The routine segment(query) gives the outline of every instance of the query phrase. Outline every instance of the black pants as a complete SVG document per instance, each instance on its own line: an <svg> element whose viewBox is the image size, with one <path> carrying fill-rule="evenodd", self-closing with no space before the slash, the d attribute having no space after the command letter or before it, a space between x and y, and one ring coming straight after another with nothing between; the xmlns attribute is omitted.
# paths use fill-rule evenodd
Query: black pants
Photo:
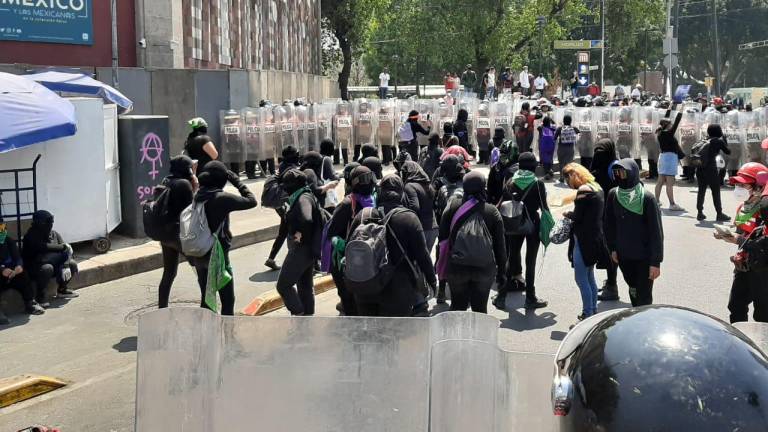
<svg viewBox="0 0 768 432"><path fill-rule="evenodd" d="M449 273L446 278L451 290L451 310L456 311L466 311L469 307L474 312L483 313L487 313L487 305L491 287L493 284L495 276L495 272L467 271L462 272Z"/></svg>
<svg viewBox="0 0 768 432"><path fill-rule="evenodd" d="M611 261L607 266L606 270L607 274L607 278L606 285L610 286L615 287L617 286L617 282L618 266Z"/></svg>
<svg viewBox="0 0 768 432"><path fill-rule="evenodd" d="M748 321L748 312L749 304L753 303L753 319L757 322L768 322L768 271L750 271L748 272L735 272L730 294L728 305L731 323Z"/></svg>
<svg viewBox="0 0 768 432"><path fill-rule="evenodd" d="M705 196L708 188L711 190L715 209L718 214L722 213L722 208L720 190L720 180L716 169L712 168L710 169L697 169L696 174L698 182L697 207L699 212L703 211Z"/></svg>
<svg viewBox="0 0 768 432"><path fill-rule="evenodd" d="M296 245L289 242L289 249L278 278L276 288L283 300L286 307L292 315L313 315L315 311L315 301L313 285L313 275L315 260L310 247Z"/></svg>
<svg viewBox="0 0 768 432"><path fill-rule="evenodd" d="M560 143L557 148L557 155L559 167L560 175L560 181L562 182L564 179L562 173L564 167L573 161L575 153L574 144L564 144Z"/></svg>
<svg viewBox="0 0 768 432"><path fill-rule="evenodd" d="M201 293L201 308L208 308L205 302L205 296L208 274L208 267L210 256L208 255L204 257L194 258L194 265L197 275L198 282ZM234 279L218 291L220 302L221 300L221 315L226 315L230 316L234 315L235 296L234 289ZM224 251L226 263L230 266L229 251L225 246Z"/></svg>
<svg viewBox="0 0 768 432"><path fill-rule="evenodd" d="M580 157L580 164L586 168L589 169L591 169L591 167L593 159L592 157Z"/></svg>
<svg viewBox="0 0 768 432"><path fill-rule="evenodd" d="M354 145L354 150L353 148L354 154L353 161L358 161L360 157L361 151L361 145Z"/></svg>
<svg viewBox="0 0 768 432"><path fill-rule="evenodd" d="M405 151L409 153L412 161L418 162L419 151L419 147L418 142L414 140L413 142L408 143L405 145L401 145L399 150L401 153Z"/></svg>
<svg viewBox="0 0 768 432"><path fill-rule="evenodd" d="M658 178L658 170L657 161L655 160L650 160L649 158L648 162L649 166L649 178L654 179Z"/></svg>
<svg viewBox="0 0 768 432"><path fill-rule="evenodd" d="M24 272L10 279L0 276L0 293L6 289L14 289L20 292L25 304L29 304L33 302L35 298L35 290L26 272Z"/></svg>
<svg viewBox="0 0 768 432"><path fill-rule="evenodd" d="M248 178L255 178L256 174L256 167L258 163L258 162L254 160L246 160L245 163L245 172ZM267 173L263 171L261 171L265 174Z"/></svg>
<svg viewBox="0 0 768 432"><path fill-rule="evenodd" d="M171 288L177 274L181 253L181 248L180 243L176 242L175 243L161 242L161 246L163 262L163 272L159 286L158 301L158 308L164 308L168 307Z"/></svg>
<svg viewBox="0 0 768 432"><path fill-rule="evenodd" d="M649 305L653 303L652 294L654 280L649 279L650 265L647 261L627 260L620 260L619 265L625 281L629 287L629 292L631 303L633 307L640 306Z"/></svg>
<svg viewBox="0 0 768 432"><path fill-rule="evenodd" d="M344 313L347 316L358 316L357 306L354 295L346 289L343 273L341 269L337 269L335 265L331 265L331 275L337 288L337 292L341 302Z"/></svg>
<svg viewBox="0 0 768 432"><path fill-rule="evenodd" d="M388 164L392 162L396 157L397 152L397 148L394 146L382 146L381 151L382 149L383 164Z"/></svg>
<svg viewBox="0 0 768 432"><path fill-rule="evenodd" d="M51 279L55 278L60 289L66 288L67 283L62 278L61 273L65 266L69 268L73 276L79 271L76 262L69 259L67 252L60 252L58 253L48 253L44 255L39 265L34 272L35 283L37 288L36 293L37 301L41 303L46 302L47 291L46 289Z"/></svg>
<svg viewBox="0 0 768 432"><path fill-rule="evenodd" d="M490 151L486 150L479 150L479 161L477 161L481 164L487 164L489 163L490 155Z"/></svg>
<svg viewBox="0 0 768 432"><path fill-rule="evenodd" d="M275 162L273 158L268 159L260 161L259 163L262 171L265 175L275 175L276 171L275 170Z"/></svg>
<svg viewBox="0 0 768 432"><path fill-rule="evenodd" d="M406 264L396 270L389 284L379 295L366 297L362 296L355 296L358 314L362 316L405 317L412 316L416 298L415 293L416 292L414 279Z"/></svg>
<svg viewBox="0 0 768 432"><path fill-rule="evenodd" d="M536 300L535 283L535 276L537 257L540 245L539 233L537 228L534 234L526 236L506 236L508 256L507 280L511 281L515 275L523 274L521 253L523 244L526 243L525 272L526 294L526 300L532 302ZM506 286L498 288L500 294L506 294Z"/></svg>
<svg viewBox="0 0 768 432"><path fill-rule="evenodd" d="M274 260L282 247L287 237L288 233L288 228L285 216L282 211L276 211L280 217L280 222L277 236L274 241L269 255L269 259Z"/></svg>

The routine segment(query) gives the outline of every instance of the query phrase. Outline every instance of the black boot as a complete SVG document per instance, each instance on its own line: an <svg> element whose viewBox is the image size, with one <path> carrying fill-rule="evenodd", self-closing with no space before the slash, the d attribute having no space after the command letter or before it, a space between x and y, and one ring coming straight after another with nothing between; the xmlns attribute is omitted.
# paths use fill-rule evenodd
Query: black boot
<svg viewBox="0 0 768 432"><path fill-rule="evenodd" d="M649 166L649 179L657 179L658 177L658 170L657 161L653 160L649 160L648 162Z"/></svg>
<svg viewBox="0 0 768 432"><path fill-rule="evenodd" d="M506 310L506 293L499 293L498 295L493 298L492 304L499 310Z"/></svg>
<svg viewBox="0 0 768 432"><path fill-rule="evenodd" d="M437 294L436 299L437 304L445 304L446 302L446 282L444 281L440 281L438 286L438 290Z"/></svg>
<svg viewBox="0 0 768 432"><path fill-rule="evenodd" d="M619 301L618 287L615 285L610 285L606 283L602 288L602 292L598 296L599 301Z"/></svg>
<svg viewBox="0 0 768 432"><path fill-rule="evenodd" d="M39 304L35 301L34 300L29 302L25 305L25 310L27 314L34 315L41 315L45 313L45 309Z"/></svg>

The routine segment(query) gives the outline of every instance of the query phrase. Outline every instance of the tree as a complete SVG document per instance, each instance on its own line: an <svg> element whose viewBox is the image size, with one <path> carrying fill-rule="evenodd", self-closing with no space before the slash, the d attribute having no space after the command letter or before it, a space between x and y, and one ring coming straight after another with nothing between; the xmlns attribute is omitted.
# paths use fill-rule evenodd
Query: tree
<svg viewBox="0 0 768 432"><path fill-rule="evenodd" d="M322 0L321 7L322 16L328 35L332 34L336 41L323 46L327 48L324 52L332 52L336 45L341 52L342 66L338 74L338 80L342 98L348 100L348 87L354 54L361 49L367 37L373 17L380 8L387 1L383 0Z"/></svg>

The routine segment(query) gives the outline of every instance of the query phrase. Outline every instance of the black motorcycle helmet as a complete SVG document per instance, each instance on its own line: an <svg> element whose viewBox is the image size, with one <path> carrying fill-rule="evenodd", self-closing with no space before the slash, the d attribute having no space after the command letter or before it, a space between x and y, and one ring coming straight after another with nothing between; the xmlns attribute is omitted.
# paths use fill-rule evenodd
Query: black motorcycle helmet
<svg viewBox="0 0 768 432"><path fill-rule="evenodd" d="M560 432L571 432L754 431L768 431L768 357L747 337L737 329L715 318L687 308L658 305L605 312L591 317L577 325L564 339L556 355L552 397L555 415L560 417Z"/></svg>

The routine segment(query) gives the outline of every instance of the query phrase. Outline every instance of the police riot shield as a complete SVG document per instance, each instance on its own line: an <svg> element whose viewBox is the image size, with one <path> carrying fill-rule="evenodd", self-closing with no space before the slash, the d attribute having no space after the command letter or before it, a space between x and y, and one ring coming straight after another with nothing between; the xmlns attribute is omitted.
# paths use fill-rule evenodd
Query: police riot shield
<svg viewBox="0 0 768 432"><path fill-rule="evenodd" d="M389 431L429 432L437 430L430 427L430 387L445 378L430 373L433 356L432 345L445 340L478 341L496 345L498 334L498 320L482 314L448 312L429 318L315 317L224 317L202 308L171 308L143 314L139 321L137 360L136 431L199 432L245 430L258 423L258 430L319 432L336 431L382 432ZM475 364L473 370L504 371L498 364ZM523 396L527 388L510 389ZM531 374L520 371L526 380Z"/></svg>
<svg viewBox="0 0 768 432"><path fill-rule="evenodd" d="M257 108L248 107L241 110L241 116L243 120L245 131L245 160L250 161L257 161L262 160L261 137L261 126L259 113Z"/></svg>
<svg viewBox="0 0 768 432"><path fill-rule="evenodd" d="M390 147L394 145L395 141L395 122L396 100L392 99L379 100L375 118L377 124L376 133L376 142L378 148L385 147Z"/></svg>
<svg viewBox="0 0 768 432"><path fill-rule="evenodd" d="M295 106L294 111L295 124L296 133L295 131L296 146L300 153L303 154L307 152L309 139L308 134L308 125L309 111L307 106L302 104L302 105Z"/></svg>
<svg viewBox="0 0 768 432"><path fill-rule="evenodd" d="M645 154L649 161L658 161L660 150L658 140L655 131L658 124L657 110L653 107L648 106L638 107L637 114L637 127L635 128L635 139L639 144L639 149L640 157Z"/></svg>
<svg viewBox="0 0 768 432"><path fill-rule="evenodd" d="M726 169L730 171L734 171L739 169L745 160L746 148L742 128L741 130L740 116L738 110L733 110L724 115L725 120L725 124L723 128L723 132L728 144L731 154L726 156Z"/></svg>
<svg viewBox="0 0 768 432"><path fill-rule="evenodd" d="M602 139L614 139L614 109L610 107L593 107L594 112L595 136L595 142L596 142ZM621 157L625 157L620 155L619 155ZM618 147L617 152L618 154Z"/></svg>
<svg viewBox="0 0 768 432"><path fill-rule="evenodd" d="M435 100L431 99L420 99L416 101L415 109L419 112L419 124L426 130L434 131L433 125L436 114ZM424 147L428 145L428 135L421 134L417 134L417 140L420 147Z"/></svg>
<svg viewBox="0 0 768 432"><path fill-rule="evenodd" d="M324 103L313 105L313 110L315 114L315 119L317 123L318 133L317 131L318 139L318 143L325 139L333 139L333 118L335 111L335 103L322 102Z"/></svg>
<svg viewBox="0 0 768 432"><path fill-rule="evenodd" d="M395 120L395 134L399 130L402 125L408 121L408 115L411 110L414 109L414 99L402 99L397 101L397 110ZM396 135L395 140L398 144L400 141L400 137Z"/></svg>
<svg viewBox="0 0 768 432"><path fill-rule="evenodd" d="M355 139L354 144L356 148L367 144L376 145L375 140L375 126L374 105L366 98L355 100L354 111L354 125Z"/></svg>
<svg viewBox="0 0 768 432"><path fill-rule="evenodd" d="M745 161L763 163L765 162L764 151L761 146L762 141L765 136L765 132L762 124L761 113L758 111L753 111L749 112L743 112L739 113L740 118L739 122L741 126L745 140L746 150L746 154Z"/></svg>
<svg viewBox="0 0 768 432"><path fill-rule="evenodd" d="M307 151L315 151L319 152L320 148L320 139L318 131L317 110L318 104L312 104L307 107L307 117L305 125L305 131L307 139Z"/></svg>
<svg viewBox="0 0 768 432"><path fill-rule="evenodd" d="M575 109L576 115L576 119L574 119L575 127L580 131L576 145L581 160L581 164L589 168L594 154L594 145L596 141L593 122L593 108L585 107L580 107Z"/></svg>
<svg viewBox="0 0 768 432"><path fill-rule="evenodd" d="M244 129L240 112L233 110L220 110L221 146L221 161L228 164L233 164L232 168L239 170L238 164L244 162L245 158Z"/></svg>
<svg viewBox="0 0 768 432"><path fill-rule="evenodd" d="M681 121L677 130L677 138L683 152L686 156L681 163L687 167L689 162L688 157L691 153L693 147L699 139L697 132L700 126L698 123L700 116L695 110L687 110L687 111L683 111ZM674 122L677 114L672 112L668 120Z"/></svg>
<svg viewBox="0 0 768 432"><path fill-rule="evenodd" d="M467 129L469 148L466 150L470 150L476 148L475 129L474 119L476 116L476 108L478 101L476 98L470 98L469 97L460 99L457 111L457 116L459 110L463 109L467 111L468 115L467 124Z"/></svg>
<svg viewBox="0 0 768 432"><path fill-rule="evenodd" d="M261 143L260 160L273 160L279 153L278 135L277 131L278 123L276 125L273 107L269 106L258 108L261 128Z"/></svg>
<svg viewBox="0 0 768 432"><path fill-rule="evenodd" d="M475 130L477 146L480 152L485 152L489 151L489 146L491 141L492 135L490 111L490 103L487 101L482 101L478 104L477 111L477 116L475 119Z"/></svg>
<svg viewBox="0 0 768 432"><path fill-rule="evenodd" d="M275 151L277 156L280 157L284 148L292 144L293 123L291 122L288 114L286 111L284 106L276 105L272 107L276 132Z"/></svg>
<svg viewBox="0 0 768 432"><path fill-rule="evenodd" d="M449 123L453 123L455 119L455 113L453 104L446 103L446 100L442 100L438 103L437 112L437 132L441 138L444 136L444 131L445 125Z"/></svg>
<svg viewBox="0 0 768 432"><path fill-rule="evenodd" d="M639 142L637 135L633 133L635 116L635 110L628 106L616 108L614 117L615 123L615 139L617 151L620 158L625 158L630 157L634 159L640 159Z"/></svg>
<svg viewBox="0 0 768 432"><path fill-rule="evenodd" d="M346 101L341 101L336 105L336 109L334 117L334 141L337 147L341 149L345 153L352 153L354 149L353 118L352 119L353 112L350 103ZM348 157L343 160L347 161Z"/></svg>
<svg viewBox="0 0 768 432"><path fill-rule="evenodd" d="M514 132L512 127L511 112L511 103L508 101L500 101L498 102L491 102L491 107L492 129L501 128L504 130L506 139L514 139Z"/></svg>

